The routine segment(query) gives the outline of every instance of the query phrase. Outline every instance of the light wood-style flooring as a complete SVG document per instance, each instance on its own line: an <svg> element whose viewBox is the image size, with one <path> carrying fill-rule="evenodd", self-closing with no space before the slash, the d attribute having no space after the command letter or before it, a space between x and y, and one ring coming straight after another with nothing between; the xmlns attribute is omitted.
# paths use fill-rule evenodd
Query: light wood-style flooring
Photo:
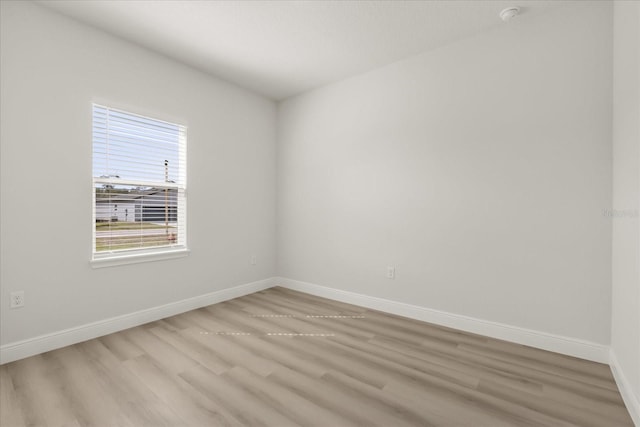
<svg viewBox="0 0 640 427"><path fill-rule="evenodd" d="M608 427L632 425L608 366L420 322L281 288L274 288L0 366L0 422L1 426L295 426L455 426L478 427L533 426L577 426Z"/></svg>

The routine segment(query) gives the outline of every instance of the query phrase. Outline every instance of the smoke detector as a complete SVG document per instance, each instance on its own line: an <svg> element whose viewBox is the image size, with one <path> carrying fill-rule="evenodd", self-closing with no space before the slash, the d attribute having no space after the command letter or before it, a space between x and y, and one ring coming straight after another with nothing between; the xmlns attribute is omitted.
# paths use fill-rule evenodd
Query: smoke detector
<svg viewBox="0 0 640 427"><path fill-rule="evenodd" d="M510 21L513 17L517 16L521 8L517 7L510 7L501 11L499 15L501 19L505 22L506 22Z"/></svg>

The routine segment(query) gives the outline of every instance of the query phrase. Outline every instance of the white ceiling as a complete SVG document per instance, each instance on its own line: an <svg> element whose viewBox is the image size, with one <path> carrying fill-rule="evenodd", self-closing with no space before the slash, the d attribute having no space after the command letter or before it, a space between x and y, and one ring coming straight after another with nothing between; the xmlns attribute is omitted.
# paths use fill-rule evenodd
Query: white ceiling
<svg viewBox="0 0 640 427"><path fill-rule="evenodd" d="M377 1L241 1L135 0L125 1L103 0L84 1L70 0L45 0L37 3L201 70L278 100L351 76L504 24L497 15L505 7L516 5L522 8L521 14L511 24L549 9L573 3L568 1L519 0Z"/></svg>

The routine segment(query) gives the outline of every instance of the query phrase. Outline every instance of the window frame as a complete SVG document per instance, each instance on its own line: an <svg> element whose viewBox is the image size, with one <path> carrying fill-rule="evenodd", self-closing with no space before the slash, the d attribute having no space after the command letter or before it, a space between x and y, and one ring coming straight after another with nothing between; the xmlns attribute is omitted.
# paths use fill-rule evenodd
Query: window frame
<svg viewBox="0 0 640 427"><path fill-rule="evenodd" d="M92 102L91 106L92 176L92 228L91 267L98 268L186 257L190 252L187 245L187 149L187 126L181 123L164 120L137 113L132 110L109 106L104 103ZM178 182L172 182L148 181L115 177L96 177L96 170L94 169L95 151L93 132L95 127L94 114L96 107L138 117L179 127L178 153L179 161L184 167L179 173L181 178ZM96 217L96 189L98 185L111 185L136 186L175 190L177 195L177 208L182 212L177 214L182 220L179 226L183 236L180 243L159 246L155 247L137 248L104 251L96 252Z"/></svg>

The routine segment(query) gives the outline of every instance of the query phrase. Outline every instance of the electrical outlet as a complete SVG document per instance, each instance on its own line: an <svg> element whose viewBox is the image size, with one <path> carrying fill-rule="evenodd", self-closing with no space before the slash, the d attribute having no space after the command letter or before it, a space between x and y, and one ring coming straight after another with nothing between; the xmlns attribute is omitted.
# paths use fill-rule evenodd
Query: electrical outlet
<svg viewBox="0 0 640 427"><path fill-rule="evenodd" d="M13 308L17 308L24 307L25 299L24 295L24 291L15 291L10 294L10 307Z"/></svg>
<svg viewBox="0 0 640 427"><path fill-rule="evenodd" d="M256 265L257 263L257 259L256 255L252 255L250 258L250 264L252 265Z"/></svg>
<svg viewBox="0 0 640 427"><path fill-rule="evenodd" d="M387 273L386 277L389 279L394 279L395 277L395 267L391 266L388 266L387 269Z"/></svg>

